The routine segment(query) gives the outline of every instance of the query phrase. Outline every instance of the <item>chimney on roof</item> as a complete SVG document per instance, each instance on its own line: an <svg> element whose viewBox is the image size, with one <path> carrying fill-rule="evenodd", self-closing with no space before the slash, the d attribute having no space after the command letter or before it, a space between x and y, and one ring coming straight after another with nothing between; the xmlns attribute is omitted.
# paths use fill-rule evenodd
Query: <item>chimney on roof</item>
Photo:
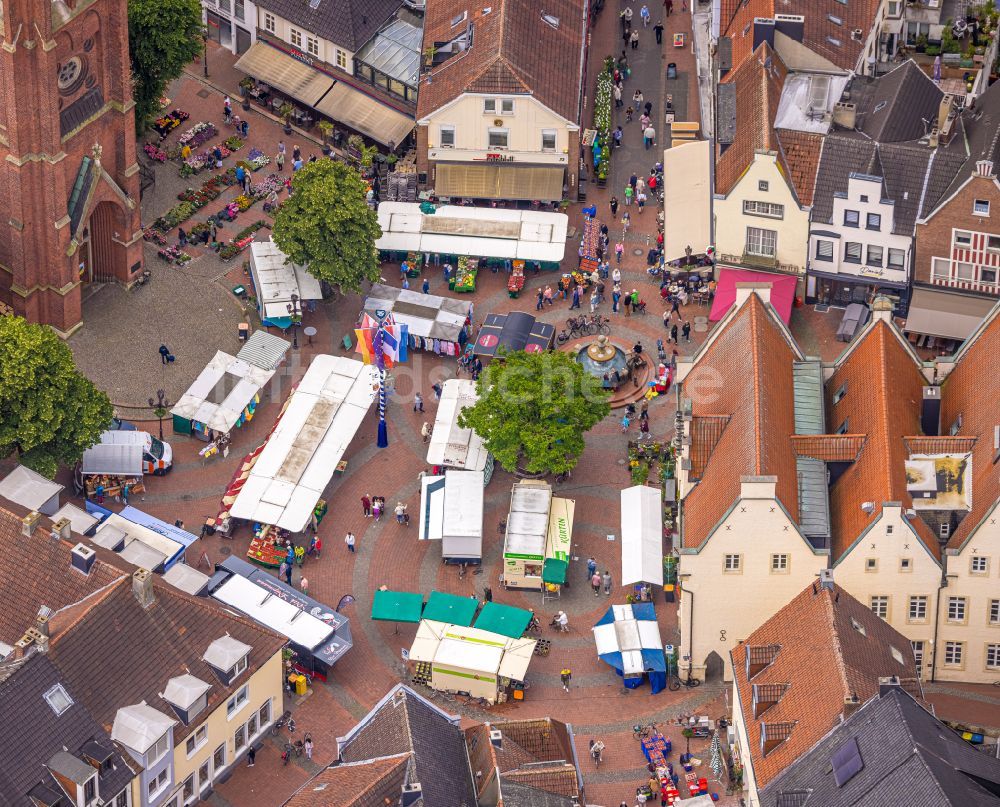
<svg viewBox="0 0 1000 807"><path fill-rule="evenodd" d="M820 571L819 578L819 584L820 590L827 590L834 591L834 577L832 569L827 568Z"/></svg>
<svg viewBox="0 0 1000 807"><path fill-rule="evenodd" d="M34 637L28 633L27 633L14 643L14 659L22 659L34 643Z"/></svg>
<svg viewBox="0 0 1000 807"><path fill-rule="evenodd" d="M894 675L895 676L883 677L879 677L879 697L882 697L901 687L901 683L899 677Z"/></svg>
<svg viewBox="0 0 1000 807"><path fill-rule="evenodd" d="M422 788L419 782L403 785L400 803L400 807L412 807L422 800Z"/></svg>
<svg viewBox="0 0 1000 807"><path fill-rule="evenodd" d="M39 651L43 653L47 652L49 647L49 636L41 632L35 627L31 627L26 631L24 638L30 638L33 643L37 646Z"/></svg>
<svg viewBox="0 0 1000 807"><path fill-rule="evenodd" d="M989 160L980 160L976 162L976 175L983 177L992 178L994 175L993 171L994 167L993 161Z"/></svg>
<svg viewBox="0 0 1000 807"><path fill-rule="evenodd" d="M857 121L857 108L856 104L850 102L840 101L834 104L832 115L832 121L835 126L848 130L855 129Z"/></svg>
<svg viewBox="0 0 1000 807"><path fill-rule="evenodd" d="M148 570L139 568L132 574L132 590L134 595L139 603L143 608L147 608L152 605L155 599L152 581L152 573Z"/></svg>
<svg viewBox="0 0 1000 807"><path fill-rule="evenodd" d="M502 734L500 730L496 729L490 728L489 733L490 743L496 748L502 750L503 744Z"/></svg>
<svg viewBox="0 0 1000 807"><path fill-rule="evenodd" d="M923 386L921 414L921 428L925 436L938 436L940 432L941 394L941 389L937 386Z"/></svg>
<svg viewBox="0 0 1000 807"><path fill-rule="evenodd" d="M33 536L41 518L41 514L35 511L33 511L22 518L22 536L29 538Z"/></svg>
<svg viewBox="0 0 1000 807"><path fill-rule="evenodd" d="M51 532L51 536L53 540L57 540L61 539L66 540L70 540L71 536L71 521L67 518L62 518L53 524Z"/></svg>
<svg viewBox="0 0 1000 807"><path fill-rule="evenodd" d="M849 696L845 697L842 712L842 720L845 720L851 716L862 704L860 699L854 691Z"/></svg>
<svg viewBox="0 0 1000 807"><path fill-rule="evenodd" d="M50 632L49 617L44 614L39 614L36 618L35 629L42 635L46 637L50 637Z"/></svg>
<svg viewBox="0 0 1000 807"><path fill-rule="evenodd" d="M752 48L754 52L762 42L767 42L773 50L774 44L775 20L771 18L756 17L753 22L753 41Z"/></svg>

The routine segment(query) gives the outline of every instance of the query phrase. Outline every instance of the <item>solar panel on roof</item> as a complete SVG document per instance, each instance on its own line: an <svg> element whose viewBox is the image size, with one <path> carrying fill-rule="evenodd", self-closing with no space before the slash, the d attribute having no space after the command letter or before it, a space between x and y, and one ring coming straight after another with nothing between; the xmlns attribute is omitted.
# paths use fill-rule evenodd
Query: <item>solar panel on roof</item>
<svg viewBox="0 0 1000 807"><path fill-rule="evenodd" d="M856 738L851 737L834 753L831 759L835 781L838 787L842 787L863 769L864 765L857 742Z"/></svg>

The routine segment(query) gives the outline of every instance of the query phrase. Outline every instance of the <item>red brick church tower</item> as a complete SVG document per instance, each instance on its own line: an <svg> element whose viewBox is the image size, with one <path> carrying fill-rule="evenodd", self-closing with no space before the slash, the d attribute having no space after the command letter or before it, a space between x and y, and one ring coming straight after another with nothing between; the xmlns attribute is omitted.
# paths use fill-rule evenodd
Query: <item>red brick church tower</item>
<svg viewBox="0 0 1000 807"><path fill-rule="evenodd" d="M0 0L0 302L31 321L48 324L66 336L82 324L81 295L83 283L115 281L127 284L142 267L139 169L136 161L133 106L131 97L126 0Z"/></svg>

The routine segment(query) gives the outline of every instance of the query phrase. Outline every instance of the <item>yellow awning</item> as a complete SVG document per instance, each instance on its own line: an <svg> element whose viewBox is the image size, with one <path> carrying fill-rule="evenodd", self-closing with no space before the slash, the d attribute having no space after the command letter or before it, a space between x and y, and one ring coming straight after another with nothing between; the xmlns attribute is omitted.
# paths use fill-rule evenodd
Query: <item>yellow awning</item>
<svg viewBox="0 0 1000 807"><path fill-rule="evenodd" d="M563 183L564 171L562 167L519 166L487 164L447 164L437 163L435 169L435 191L438 196L539 201L560 201L563 197Z"/></svg>
<svg viewBox="0 0 1000 807"><path fill-rule="evenodd" d="M316 106L318 111L379 142L387 145L391 142L394 147L400 145L415 126L414 119L368 96L339 80Z"/></svg>
<svg viewBox="0 0 1000 807"><path fill-rule="evenodd" d="M307 106L314 107L334 83L332 78L264 43L258 41L237 61L235 68L248 74L297 99Z"/></svg>

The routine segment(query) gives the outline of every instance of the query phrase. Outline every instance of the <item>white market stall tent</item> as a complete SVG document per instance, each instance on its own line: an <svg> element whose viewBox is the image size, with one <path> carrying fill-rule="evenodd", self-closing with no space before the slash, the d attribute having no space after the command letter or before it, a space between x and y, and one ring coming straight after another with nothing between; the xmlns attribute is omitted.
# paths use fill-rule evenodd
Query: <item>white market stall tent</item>
<svg viewBox="0 0 1000 807"><path fill-rule="evenodd" d="M377 370L356 360L328 355L317 355L288 400L284 412L255 462L230 510L233 517L275 526L293 532L301 532L313 516L315 507L370 407L377 387Z"/></svg>
<svg viewBox="0 0 1000 807"><path fill-rule="evenodd" d="M410 348L428 350L449 355L458 355L466 338L465 329L466 318L471 319L473 312L473 303L380 284L374 284L364 302L364 311L375 319L377 311L389 312L396 323L407 326Z"/></svg>
<svg viewBox="0 0 1000 807"><path fill-rule="evenodd" d="M171 410L175 432L187 434L195 433L208 439L214 434L226 434L234 427L251 420L260 398L260 392L274 374L275 368L265 369L218 350L215 355Z"/></svg>
<svg viewBox="0 0 1000 807"><path fill-rule="evenodd" d="M287 262L287 257L272 240L262 242L255 241L251 243L251 274L258 302L258 310L262 320L277 327L286 328L291 325L291 317L288 308L293 294L297 295L299 302L323 299L320 281L308 273L306 267Z"/></svg>
<svg viewBox="0 0 1000 807"><path fill-rule="evenodd" d="M382 202L377 210L382 235L376 242L376 249L389 252L417 252L528 260L557 263L564 258L569 222L567 214L537 211L443 205L431 214L422 213L420 204L404 202Z"/></svg>
<svg viewBox="0 0 1000 807"><path fill-rule="evenodd" d="M460 428L457 418L463 409L474 406L478 398L476 391L476 382L468 379L450 379L444 382L427 454L427 463L433 466L486 472L484 484L488 484L492 469L492 458L484 447L482 438L471 429Z"/></svg>
<svg viewBox="0 0 1000 807"><path fill-rule="evenodd" d="M422 479L421 515L418 536L420 540L442 540L442 560L452 563L480 563L482 556L484 487L482 471L449 470L442 476L427 476Z"/></svg>
<svg viewBox="0 0 1000 807"><path fill-rule="evenodd" d="M435 689L456 691L483 698L492 703L505 700L507 687L513 682L523 682L537 641L526 638L513 639L499 634L470 627L457 626L431 620L421 620L409 653L409 661L431 664L430 686Z"/></svg>
<svg viewBox="0 0 1000 807"><path fill-rule="evenodd" d="M622 585L645 583L663 586L663 546L662 494L660 489L642 485L638 485L621 490L621 529Z"/></svg>

